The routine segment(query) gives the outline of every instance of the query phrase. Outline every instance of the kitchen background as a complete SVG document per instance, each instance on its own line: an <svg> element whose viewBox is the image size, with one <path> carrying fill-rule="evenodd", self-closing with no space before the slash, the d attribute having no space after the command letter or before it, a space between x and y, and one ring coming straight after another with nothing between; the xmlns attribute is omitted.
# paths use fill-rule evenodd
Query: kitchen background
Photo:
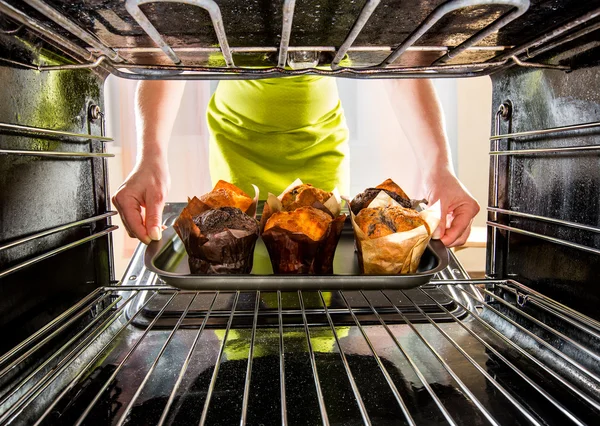
<svg viewBox="0 0 600 426"><path fill-rule="evenodd" d="M351 196L390 177L400 184L411 197L420 199L420 177L412 151L394 115L381 80L366 80L338 79L338 85L350 132ZM485 227L488 183L490 119L491 115L491 80L487 77L464 79L444 79L433 80L445 114L447 135L451 146L454 166L459 178L479 202L482 209L476 218L467 249L458 249L457 255L467 270L477 276L485 270ZM208 135L205 123L206 106L217 82L189 81L179 109L169 147L169 160L172 183L167 201L184 201L190 196L203 194L212 188L208 168ZM113 195L134 166L136 155L136 133L134 115L134 95L137 82L109 76L105 86L107 134L115 139L107 148L117 157L110 163L110 188ZM117 278L121 277L138 242L128 237L117 216L112 220L121 228L113 233L115 264Z"/></svg>

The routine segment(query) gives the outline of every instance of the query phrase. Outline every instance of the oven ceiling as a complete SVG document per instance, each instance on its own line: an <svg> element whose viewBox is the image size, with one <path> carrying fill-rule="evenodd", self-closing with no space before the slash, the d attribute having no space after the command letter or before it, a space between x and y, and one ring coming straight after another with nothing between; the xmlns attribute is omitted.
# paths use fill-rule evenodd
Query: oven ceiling
<svg viewBox="0 0 600 426"><path fill-rule="evenodd" d="M459 76L468 76L474 73L489 73L498 68L471 67L448 69L450 65L503 61L502 65L514 65L515 61L510 58L515 53L523 60L531 60L525 48L518 52L513 49L557 29L560 33L534 46L555 41L587 27L589 32L596 29L599 1L487 0L368 0L335 1L313 0L284 1L258 0L189 0L179 1L165 0L145 3L149 0L79 0L66 2L45 0L1 0L0 15L21 14L29 25L33 19L53 33L70 41L94 55L86 60L79 55L73 55L79 62L88 63L103 55L107 56L105 64L122 64L121 71L132 65L159 65L163 71L168 67L179 66L182 70L193 71L204 67L234 69L249 67L276 67L285 63L286 55L280 52L286 48L289 55L299 55L298 51L312 52L322 68L386 68L392 71L433 73L450 71ZM472 44L460 54L452 54L451 50L500 19L505 19L499 29ZM57 21L55 12L95 41L91 43ZM400 46L408 48L396 58L390 58L390 54ZM223 31L220 41L214 29L220 21ZM284 22L292 22L287 41ZM431 67L435 69L410 70L410 67ZM140 8L135 20L132 15L134 8ZM419 34L429 20L431 27ZM145 29L139 23L147 18ZM213 9L212 20L208 10L204 8ZM157 31L153 36L149 35L153 28ZM128 69L129 74L140 71Z"/></svg>

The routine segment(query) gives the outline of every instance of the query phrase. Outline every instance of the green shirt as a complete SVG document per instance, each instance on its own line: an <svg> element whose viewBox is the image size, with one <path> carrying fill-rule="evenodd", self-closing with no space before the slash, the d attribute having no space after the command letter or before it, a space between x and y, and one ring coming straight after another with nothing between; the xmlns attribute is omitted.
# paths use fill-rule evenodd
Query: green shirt
<svg viewBox="0 0 600 426"><path fill-rule="evenodd" d="M335 79L321 76L301 76L258 80L225 80L220 82L208 106L207 119L210 136L210 171L213 182L222 179L237 185L249 194L254 194L250 184L256 184L261 190L260 199L266 199L268 192L278 194L297 178L328 191L337 186L343 194L349 190L348 149L348 130L339 98Z"/></svg>

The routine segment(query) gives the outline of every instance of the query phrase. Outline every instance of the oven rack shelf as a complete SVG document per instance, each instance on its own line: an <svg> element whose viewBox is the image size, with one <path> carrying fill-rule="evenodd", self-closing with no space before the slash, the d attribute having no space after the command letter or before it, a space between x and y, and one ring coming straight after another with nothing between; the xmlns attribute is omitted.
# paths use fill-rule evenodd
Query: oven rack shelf
<svg viewBox="0 0 600 426"><path fill-rule="evenodd" d="M47 259L73 248L92 241L107 235L116 230L119 226L109 226L109 227L85 237L53 249L14 265L0 271L0 278L4 277L23 269L29 266ZM57 232L74 227L80 224L59 228L64 228L57 230L51 229L30 237L26 237L15 242L8 243L1 247L0 250L11 247L17 244L21 244ZM102 219L92 218L84 223L88 223ZM111 213L107 217L115 214Z"/></svg>
<svg viewBox="0 0 600 426"><path fill-rule="evenodd" d="M499 223L499 215L526 219L593 233L600 233L599 227L515 210L511 207L505 208L499 208L499 157L512 157L517 156L573 154L600 151L600 144L592 144L580 146L519 149L500 149L500 141L507 140L517 142L521 139L526 139L549 135L569 135L573 132L583 132L587 135L592 135L598 132L600 121L574 124L543 129L500 134L501 119L510 120L511 116L511 106L507 103L502 103L495 114L494 133L489 139L492 147L489 154L492 159L491 165L492 175L491 187L492 191L491 205L487 207L489 217L485 224L491 228L491 239L490 243L492 251L490 270L492 276L496 275L496 268L497 232L501 230L515 233L547 241L593 254L600 254L600 248L587 245L520 228L509 223Z"/></svg>
<svg viewBox="0 0 600 426"><path fill-rule="evenodd" d="M0 424L27 420L41 425L68 419L77 425L86 420L119 424L141 418L137 407L161 381L165 383L155 417L143 424L172 422L188 391L197 409L186 412L194 424L208 424L215 413L243 424L257 419L255 394L271 386L266 396L277 398L269 413L286 425L301 397L311 400L315 422L326 424L346 415L336 410L336 398L329 376L332 362L345 379L336 379L334 389L344 394L354 421L371 425L373 413L380 414L365 388L365 366L357 359L358 353L371 364L368 380L378 384L377 396L385 393L394 405L385 409L398 413L406 424L418 424L424 420L418 404L398 377L413 377L421 391L420 401L428 399L436 419L449 424L463 424L457 412L490 424L534 423L586 424L599 413L600 324L512 280L464 280L459 269L449 268L432 285L417 290L395 293L374 291L356 292L346 291L334 292L343 308L330 309L330 292L190 292L156 284L156 276L145 286L127 285L100 288L0 359L0 382L13 378L14 383L0 397ZM438 322L414 300L417 293L429 300L452 318L450 322ZM299 395L290 375L298 369L297 356L303 356L305 393ZM190 388L202 359L210 359L200 391ZM459 317L431 295L436 290L465 310ZM20 376L16 372L52 345L59 350L42 356L39 362ZM461 398L449 400L435 374L441 374ZM146 326L136 327L136 322L155 301L157 305ZM233 414L221 411L229 406L223 400L223 392L239 402ZM251 318L251 326L241 331L237 324L239 315ZM272 363L269 371L279 376L263 380L265 359ZM268 310L278 320L265 329L264 319ZM171 327L156 326L166 315L172 316ZM409 320L408 307L422 316L422 321ZM290 297L297 297L299 310L288 307ZM223 318L219 326L208 325L213 315ZM364 321L366 308L375 319L374 323ZM231 363L237 365L235 384L232 378ZM307 306L308 300L317 300L321 307ZM523 403L523 390L534 397ZM122 386L131 386L126 394L116 391ZM84 401L64 403L77 395ZM323 347L323 335L329 336L329 346ZM229 298L229 308L224 307L221 298ZM75 413L67 411L70 404L78 407ZM132 374L137 378L134 385L127 380ZM73 327L77 334L63 337ZM195 304L204 299L202 310ZM266 298L273 304L258 303Z"/></svg>
<svg viewBox="0 0 600 426"><path fill-rule="evenodd" d="M354 44L381 1L367 0L340 46L291 46L290 41L296 0L284 0L282 7L282 16L279 46L231 46L226 33L220 6L214 0L129 0L125 3L127 12L158 47L109 45L91 31L78 25L68 16L41 0L25 0L27 4L49 21L43 22L34 18L21 9L1 0L0 11L18 23L24 25L74 58L79 63L62 65L32 65L10 58L4 58L6 62L43 71L85 68L100 68L120 77L134 79L248 79L311 74L358 78L449 78L485 75L513 66L549 68L568 71L569 66L545 63L536 63L531 60L550 50L600 29L600 23L594 21L600 14L599 7L517 46L490 45L477 44L527 12L530 7L530 0L450 0L439 5L398 45L371 45L359 46ZM172 47L142 11L140 5L162 2L187 4L208 10L219 47ZM451 16L453 12L466 8L505 5L505 11L499 16L489 12L488 24L455 46L416 45L417 41L427 34L435 24ZM317 56L325 51L333 56L328 68L285 69L289 55L304 54ZM268 60L262 67L236 66L233 56L237 54L275 54L277 66L269 65ZM439 54L428 66L400 65L398 59L408 51L417 52L438 52ZM354 52L372 52L384 57L361 65L342 66L344 56ZM187 63L183 55L208 55L220 52L225 66L211 66L207 63ZM456 61L467 52L490 52L494 55L484 59ZM74 39L68 38L54 30L49 22L70 34ZM149 53L159 62L149 63L141 58ZM165 64L164 59L172 65Z"/></svg>

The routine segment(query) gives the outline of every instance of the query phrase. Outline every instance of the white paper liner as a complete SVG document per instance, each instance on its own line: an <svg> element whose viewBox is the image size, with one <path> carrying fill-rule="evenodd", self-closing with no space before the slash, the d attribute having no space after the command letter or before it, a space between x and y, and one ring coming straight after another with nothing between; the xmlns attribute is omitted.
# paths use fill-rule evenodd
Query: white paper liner
<svg viewBox="0 0 600 426"><path fill-rule="evenodd" d="M428 243L439 224L441 216L441 205L439 201L419 213L420 217L428 224L431 234L424 225L408 231L400 232L374 239L369 238L357 225L355 221L355 216L351 211L351 220L355 233L357 248L361 252L363 273L368 274L403 274L416 272L422 255L426 248ZM383 190L371 202L367 208L394 206L400 205Z"/></svg>

